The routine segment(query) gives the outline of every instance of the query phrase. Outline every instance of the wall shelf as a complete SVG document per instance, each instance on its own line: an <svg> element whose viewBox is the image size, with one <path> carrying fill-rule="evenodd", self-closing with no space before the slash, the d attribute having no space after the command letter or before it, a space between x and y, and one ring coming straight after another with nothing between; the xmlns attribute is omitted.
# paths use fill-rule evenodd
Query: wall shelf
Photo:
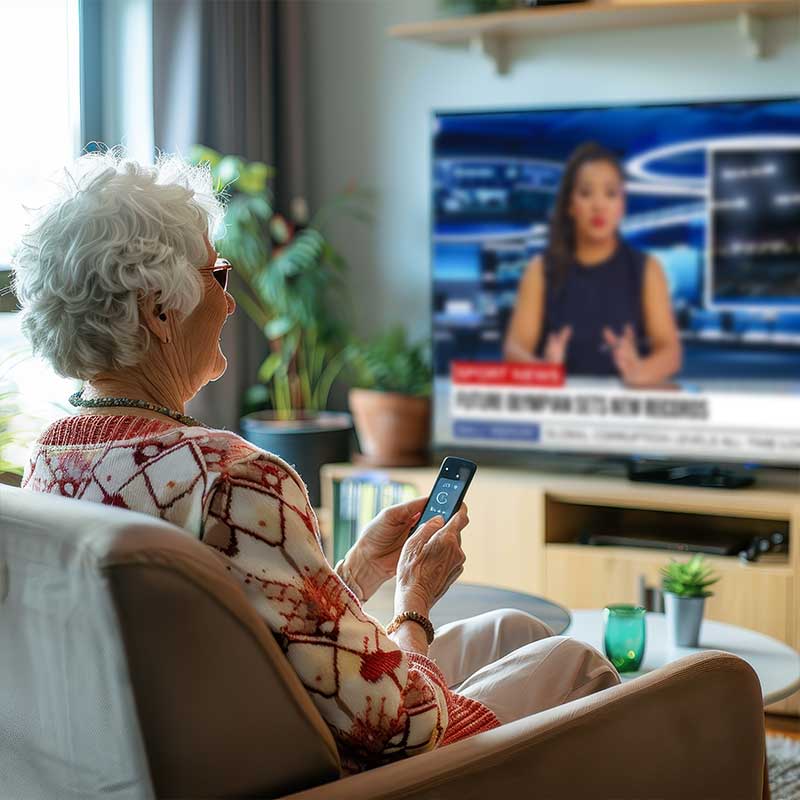
<svg viewBox="0 0 800 800"><path fill-rule="evenodd" d="M770 18L800 16L800 0L650 0L588 0L590 2L488 13L416 23L408 23L394 26L387 31L392 38L421 41L441 45L462 46L490 60L499 74L506 74L511 67L510 45L513 40L544 38L589 31L613 30L735 20L748 52L754 58L765 57L765 21Z"/></svg>

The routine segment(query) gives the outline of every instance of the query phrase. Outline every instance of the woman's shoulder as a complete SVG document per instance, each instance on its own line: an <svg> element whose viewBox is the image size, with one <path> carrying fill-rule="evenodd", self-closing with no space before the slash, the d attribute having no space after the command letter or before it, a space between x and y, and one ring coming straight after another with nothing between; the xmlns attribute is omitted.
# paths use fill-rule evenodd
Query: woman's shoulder
<svg viewBox="0 0 800 800"><path fill-rule="evenodd" d="M320 547L321 543L316 516L309 498L307 486L295 469L279 456L256 446L232 431L201 428L188 428L184 435L195 439L209 471L218 473L215 490L228 519L237 518L238 524L246 527L253 514L263 516L266 508L281 509L279 517L282 521L291 518L299 521L300 529L313 535ZM262 525L264 520L259 518L256 524ZM279 527L283 531L283 521Z"/></svg>
<svg viewBox="0 0 800 800"><path fill-rule="evenodd" d="M175 426L153 419L130 415L72 415L55 421L42 432L34 445L34 451L43 450L51 456L62 451L81 451L81 458L106 458L111 451L131 452L132 463L140 465L169 457L169 464L181 463L182 468L216 474L226 482L288 493L299 505L304 502L303 495L307 496L305 484L293 468L276 454L263 450L232 431L198 426Z"/></svg>
<svg viewBox="0 0 800 800"><path fill-rule="evenodd" d="M530 258L527 263L522 275L522 281L529 285L538 285L544 282L547 269L547 262L545 253L539 253Z"/></svg>
<svg viewBox="0 0 800 800"><path fill-rule="evenodd" d="M229 484L275 493L294 496L296 503L300 505L308 501L307 488L300 475L282 458L253 444L234 432L224 429L214 429L199 427L181 428L182 436L195 442L209 469L220 472Z"/></svg>
<svg viewBox="0 0 800 800"><path fill-rule="evenodd" d="M654 259L647 252L635 247L623 239L620 243L619 251L620 256L633 265L640 271L644 270L648 262Z"/></svg>
<svg viewBox="0 0 800 800"><path fill-rule="evenodd" d="M199 446L202 452L217 455L219 463L230 464L250 459L262 451L235 432L225 429L208 428L203 426L191 426L170 429L164 433L165 438L181 438L193 441Z"/></svg>
<svg viewBox="0 0 800 800"><path fill-rule="evenodd" d="M529 271L541 271L545 269L547 262L547 256L546 252L542 252L535 255L528 260L526 269Z"/></svg>

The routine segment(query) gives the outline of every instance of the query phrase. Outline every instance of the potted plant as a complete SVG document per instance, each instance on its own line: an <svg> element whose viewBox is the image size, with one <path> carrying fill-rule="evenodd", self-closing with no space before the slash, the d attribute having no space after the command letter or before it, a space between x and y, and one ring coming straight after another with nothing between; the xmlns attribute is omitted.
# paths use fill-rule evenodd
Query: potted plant
<svg viewBox="0 0 800 800"><path fill-rule="evenodd" d="M349 393L349 405L354 421L362 453L355 459L375 466L413 466L427 463L430 426L431 367L426 345L421 342L413 345L408 342L405 330L399 326L369 341L354 341L348 348L348 361L353 374L352 387Z"/></svg>
<svg viewBox="0 0 800 800"><path fill-rule="evenodd" d="M351 188L335 198L310 219L303 199L296 199L288 216L276 212L269 182L275 171L263 162L248 162L238 156L224 155L204 146L193 147L191 161L208 164L217 189L227 200L226 235L216 243L221 255L230 260L234 267L230 290L239 305L267 339L270 352L258 370L257 381L242 397L241 435L261 448L276 453L295 466L307 483L312 505L319 505L319 470L323 463L348 460L352 421L347 413L326 411L331 386L345 364L343 327L326 311L329 292L338 288L346 263L324 235L325 224L338 213L364 220L370 217L364 210L366 195Z"/></svg>
<svg viewBox="0 0 800 800"><path fill-rule="evenodd" d="M683 563L672 560L670 564L661 569L667 624L671 643L678 646L697 647L704 610L705 598L714 595L707 588L720 579L713 575L711 568L701 554L695 554L689 561Z"/></svg>

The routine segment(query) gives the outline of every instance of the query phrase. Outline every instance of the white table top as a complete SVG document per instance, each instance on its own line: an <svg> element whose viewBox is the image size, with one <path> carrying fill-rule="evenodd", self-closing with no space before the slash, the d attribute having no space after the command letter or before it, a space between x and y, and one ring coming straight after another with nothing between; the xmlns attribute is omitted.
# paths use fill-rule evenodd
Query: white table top
<svg viewBox="0 0 800 800"><path fill-rule="evenodd" d="M526 612L536 617L550 626L556 634L562 634L570 623L570 614L565 608L538 596L488 586L478 585L457 581L431 609L430 618L435 628L455 620L464 619L500 608L515 608ZM395 580L389 580L364 605L365 610L383 624L387 626L394 616L394 600Z"/></svg>
<svg viewBox="0 0 800 800"><path fill-rule="evenodd" d="M701 628L699 648L669 647L665 614L647 612L646 617L646 638L644 659L639 671L620 674L624 681L647 673L685 656L705 650L717 650L729 652L742 658L752 666L760 680L764 697L764 705L768 705L788 697L800 688L800 654L787 645L773 638L745 628L704 619ZM576 638L603 652L603 622L602 611L598 609L572 611L572 621L564 635Z"/></svg>

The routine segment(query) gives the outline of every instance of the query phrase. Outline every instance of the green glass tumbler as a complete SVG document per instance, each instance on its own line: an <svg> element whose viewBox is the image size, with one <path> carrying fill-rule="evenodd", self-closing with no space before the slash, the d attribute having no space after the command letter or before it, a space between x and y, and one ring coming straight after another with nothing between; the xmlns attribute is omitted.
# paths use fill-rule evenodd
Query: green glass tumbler
<svg viewBox="0 0 800 800"><path fill-rule="evenodd" d="M645 608L638 606L622 604L617 604L604 607L604 647L606 655L620 673L638 671L644 656L646 639Z"/></svg>

